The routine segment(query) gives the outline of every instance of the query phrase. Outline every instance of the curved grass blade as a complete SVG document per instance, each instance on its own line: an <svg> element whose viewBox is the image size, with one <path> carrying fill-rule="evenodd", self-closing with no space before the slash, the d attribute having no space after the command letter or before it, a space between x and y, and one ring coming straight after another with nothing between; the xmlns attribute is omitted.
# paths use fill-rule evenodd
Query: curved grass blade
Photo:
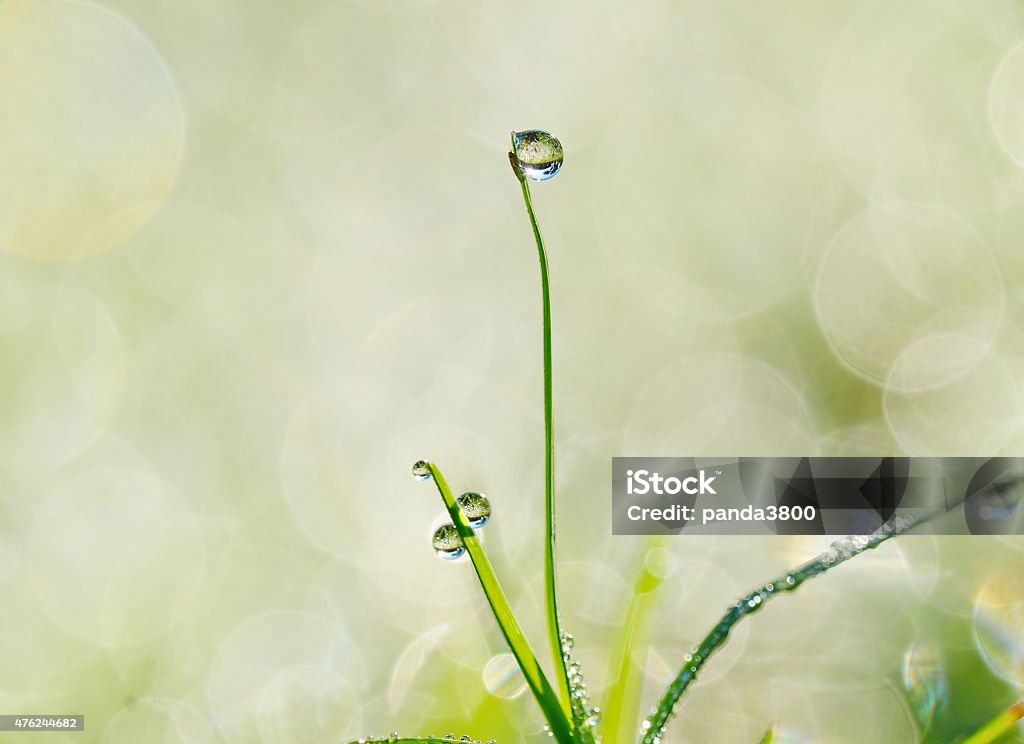
<svg viewBox="0 0 1024 744"><path fill-rule="evenodd" d="M459 532L485 595L503 635L547 721L553 736L560 744L571 744L574 740L574 726L564 711L560 701L547 679L510 607L489 560L473 530L462 513L438 466L428 461L427 466L453 523Z"/></svg>
<svg viewBox="0 0 1024 744"><path fill-rule="evenodd" d="M545 584L547 627L563 712L571 717L569 672L562 651L564 633L558 608L556 565L555 561L556 543L556 521L554 475L554 457L551 310L548 263L544 242L534 210L529 184L516 159L515 136L513 132L509 157L512 168L519 182L537 248L541 274L543 355L545 464Z"/></svg>
<svg viewBox="0 0 1024 744"><path fill-rule="evenodd" d="M1024 716L1024 701L1020 701L1001 712L968 737L962 740L960 744L991 744L1012 730Z"/></svg>
<svg viewBox="0 0 1024 744"><path fill-rule="evenodd" d="M872 535L850 537L835 543L825 552L775 580L765 584L732 604L711 631L691 654L686 655L684 666L670 684L653 713L643 724L641 744L660 744L680 698L695 680L699 671L707 661L726 641L731 630L740 620L760 610L766 602L780 594L794 591L806 581L826 572L867 551L875 548L886 541L947 512L963 503L963 499L954 503L932 511L918 517L898 518Z"/></svg>
<svg viewBox="0 0 1024 744"><path fill-rule="evenodd" d="M760 740L759 744L772 744L774 740L775 736L775 728L774 723L766 732Z"/></svg>
<svg viewBox="0 0 1024 744"><path fill-rule="evenodd" d="M666 537L660 536L651 539L647 545L636 578L624 621L613 648L617 649L612 662L609 678L611 682L601 706L603 713L602 728L612 741L627 741L634 731L639 714L641 695L637 666L634 661L634 650L638 641L645 636L650 616L644 609L656 595L656 589L662 584L662 579L651 572L645 563L646 555L667 541Z"/></svg>

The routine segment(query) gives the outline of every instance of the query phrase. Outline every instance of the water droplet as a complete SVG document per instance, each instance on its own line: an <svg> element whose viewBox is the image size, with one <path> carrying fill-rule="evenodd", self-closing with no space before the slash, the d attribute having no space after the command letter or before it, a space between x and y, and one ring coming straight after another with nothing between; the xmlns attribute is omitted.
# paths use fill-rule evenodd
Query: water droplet
<svg viewBox="0 0 1024 744"><path fill-rule="evenodd" d="M491 506L489 501L484 494L476 492L467 492L459 496L457 500L460 509L471 527L476 529L483 527L488 521L491 515Z"/></svg>
<svg viewBox="0 0 1024 744"><path fill-rule="evenodd" d="M527 130L513 133L514 154L520 169L523 174L530 179L540 181L549 179L556 175L562 166L563 160L563 148L559 140L547 132L540 130Z"/></svg>
<svg viewBox="0 0 1024 744"><path fill-rule="evenodd" d="M438 528L434 533L432 543L434 549L439 556L447 560L454 560L459 558L465 553L466 549L463 540L454 524L446 524Z"/></svg>
<svg viewBox="0 0 1024 744"><path fill-rule="evenodd" d="M415 462L412 468L412 473L413 477L419 480L428 480L431 476L431 471L427 461L422 460Z"/></svg>

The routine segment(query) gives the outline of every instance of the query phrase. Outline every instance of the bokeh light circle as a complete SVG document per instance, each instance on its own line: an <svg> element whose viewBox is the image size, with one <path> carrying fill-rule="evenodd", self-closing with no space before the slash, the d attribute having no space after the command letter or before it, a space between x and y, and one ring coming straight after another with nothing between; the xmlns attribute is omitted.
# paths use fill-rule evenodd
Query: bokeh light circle
<svg viewBox="0 0 1024 744"><path fill-rule="evenodd" d="M838 231L822 260L814 289L815 309L819 323L836 355L849 370L877 384L900 385L900 389L911 390L940 384L956 377L978 362L983 354L977 341L990 341L1003 315L1004 293L1001 278L989 247L971 225L943 208L914 204L882 204L865 211ZM905 371L895 380L888 375L894 363L909 345L928 336L931 365Z"/></svg>
<svg viewBox="0 0 1024 744"><path fill-rule="evenodd" d="M989 117L994 134L1010 159L1018 165L1024 165L1024 42L1010 50L1002 60L993 76L989 90Z"/></svg>
<svg viewBox="0 0 1024 744"><path fill-rule="evenodd" d="M623 433L623 450L653 456L677 456L684 452L690 456L719 456L724 452L756 452L762 455L805 456L814 452L815 440L803 397L793 384L768 364L742 355L696 353L651 375L634 396L634 404Z"/></svg>
<svg viewBox="0 0 1024 744"><path fill-rule="evenodd" d="M249 741L276 744L340 739L361 726L362 707L354 688L361 672L361 659L344 628L324 617L306 612L281 609L255 614L244 620L224 639L213 660L207 681L207 697L219 731L228 741Z"/></svg>
<svg viewBox="0 0 1024 744"><path fill-rule="evenodd" d="M826 240L838 192L838 177L820 154L815 131L798 108L753 78L691 74L643 92L617 109L599 153L600 169L595 171L593 218L606 226L606 251L614 270L630 278L648 296L666 295L692 315L717 319L751 314L781 299L804 279L819 245Z"/></svg>
<svg viewBox="0 0 1024 744"><path fill-rule="evenodd" d="M35 592L51 619L65 630L105 646L121 646L146 640L163 632L189 608L205 569L205 546L199 525L190 507L152 474L143 470L124 468L101 468L81 473L58 487L36 513L32 527L29 551L30 572Z"/></svg>
<svg viewBox="0 0 1024 744"><path fill-rule="evenodd" d="M906 384L907 380L919 381L926 362L933 358L934 350L930 339L925 339L909 347L898 359L892 369L883 402L887 422L900 444L908 454L915 456L989 456L998 452L1013 431L1019 404L1016 384L1003 359L986 344L975 341L967 341L976 347L970 355L980 361L968 372L945 384L916 390Z"/></svg>
<svg viewBox="0 0 1024 744"><path fill-rule="evenodd" d="M987 582L976 595L973 607L973 632L976 645L986 663L995 674L1020 687L1024 687L1024 590L1015 576L1013 581L1003 575Z"/></svg>
<svg viewBox="0 0 1024 744"><path fill-rule="evenodd" d="M0 160L4 171L0 186L0 248L34 259L56 261L99 253L116 245L135 232L159 208L174 183L184 146L185 122L176 87L159 53L134 25L112 11L91 3L61 0L44 0L37 2L11 2L0 5L0 46L4 51L4 64L0 66Z"/></svg>
<svg viewBox="0 0 1024 744"><path fill-rule="evenodd" d="M525 692L527 687L525 679L514 656L508 652L493 656L485 665L482 674L483 683L488 692L497 698L506 699L513 699Z"/></svg>

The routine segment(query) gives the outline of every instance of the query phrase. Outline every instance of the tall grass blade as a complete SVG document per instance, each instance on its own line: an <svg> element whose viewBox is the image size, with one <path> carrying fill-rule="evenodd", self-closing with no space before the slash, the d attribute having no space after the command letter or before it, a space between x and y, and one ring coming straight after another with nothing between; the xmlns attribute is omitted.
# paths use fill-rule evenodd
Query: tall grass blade
<svg viewBox="0 0 1024 744"><path fill-rule="evenodd" d="M554 738L561 744L570 744L574 741L573 725L565 713L558 697L550 685L511 608L483 548L459 507L438 466L432 462L427 462L433 479L452 521L458 530L488 602L501 631L524 676L528 686L547 720Z"/></svg>
<svg viewBox="0 0 1024 744"><path fill-rule="evenodd" d="M564 632L558 607L556 558L556 525L554 465L553 388L550 286L547 253L534 209L528 180L519 168L515 155L515 140L513 135L509 157L514 172L519 182L537 248L540 268L542 299L543 375L545 461L545 531L544 554L547 627L560 698L566 716L571 716L569 674L562 650Z"/></svg>

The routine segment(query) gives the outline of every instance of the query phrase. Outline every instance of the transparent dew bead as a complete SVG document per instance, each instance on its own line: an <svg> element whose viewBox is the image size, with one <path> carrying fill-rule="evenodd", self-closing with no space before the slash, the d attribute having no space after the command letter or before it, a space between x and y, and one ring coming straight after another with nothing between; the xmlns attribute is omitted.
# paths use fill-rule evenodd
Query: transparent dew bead
<svg viewBox="0 0 1024 744"><path fill-rule="evenodd" d="M428 480L431 476L431 471L427 461L421 460L414 463L412 467L412 474L415 479L420 480Z"/></svg>
<svg viewBox="0 0 1024 744"><path fill-rule="evenodd" d="M440 557L449 560L454 560L460 558L466 551L465 545L456 527L452 524L446 524L438 528L433 535L432 544L435 551Z"/></svg>
<svg viewBox="0 0 1024 744"><path fill-rule="evenodd" d="M520 170L525 176L533 180L540 181L549 179L556 175L562 166L564 154L562 145L559 140L547 132L540 130L527 130L513 133L514 154Z"/></svg>
<svg viewBox="0 0 1024 744"><path fill-rule="evenodd" d="M459 496L457 500L458 505L462 513L471 527L477 529L483 527L489 520L492 512L490 502L484 494L476 492L467 492Z"/></svg>

